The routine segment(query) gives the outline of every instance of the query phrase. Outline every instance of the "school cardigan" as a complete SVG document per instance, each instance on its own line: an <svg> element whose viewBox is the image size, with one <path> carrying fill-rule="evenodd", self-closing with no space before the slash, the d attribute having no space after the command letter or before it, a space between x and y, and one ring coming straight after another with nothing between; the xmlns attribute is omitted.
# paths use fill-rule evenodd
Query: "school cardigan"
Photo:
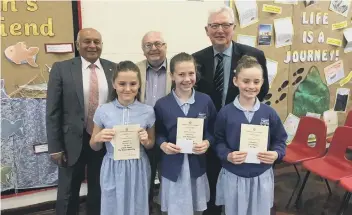
<svg viewBox="0 0 352 215"><path fill-rule="evenodd" d="M217 115L214 134L216 143L215 148L218 156L221 160L223 167L237 176L249 178L258 176L273 166L268 164L255 164L245 163L238 165L233 164L227 160L228 154L234 151L238 151L240 146L241 124L248 124L269 126L268 145L268 151L276 151L278 154L278 160L281 160L285 155L287 134L279 117L273 108L265 104L261 103L259 109L254 114L251 122L248 121L243 111L239 109L232 103L230 103L222 108Z"/></svg>
<svg viewBox="0 0 352 215"><path fill-rule="evenodd" d="M163 142L168 142L176 144L177 126L177 117L200 118L204 118L203 140L208 140L211 146L214 144L214 135L213 137L215 119L217 114L216 109L210 97L208 95L195 91L195 102L191 105L186 117L174 97L171 93L157 101L154 107L156 118L155 128L156 132L156 144L160 147ZM181 170L182 164L183 164L184 154L180 153L178 154L168 155L162 152L161 163L161 175L170 180L176 182ZM198 155L194 154L190 154L188 155L191 174L190 172L192 178L197 178L203 175L206 170L206 165L205 154Z"/></svg>

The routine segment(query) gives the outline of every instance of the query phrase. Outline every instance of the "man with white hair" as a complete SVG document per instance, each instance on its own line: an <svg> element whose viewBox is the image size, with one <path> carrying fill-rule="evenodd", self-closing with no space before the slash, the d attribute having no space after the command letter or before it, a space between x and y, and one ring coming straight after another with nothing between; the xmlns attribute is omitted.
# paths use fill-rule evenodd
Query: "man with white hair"
<svg viewBox="0 0 352 215"><path fill-rule="evenodd" d="M206 34L210 38L212 45L193 54L199 67L198 70L202 76L196 86L196 90L208 94L212 99L218 111L225 105L234 101L239 92L238 88L233 83L233 78L236 71L237 63L243 55L247 55L255 57L263 68L264 82L258 97L261 102L267 93L269 88L268 77L266 65L266 59L264 54L261 50L245 45L237 43L233 41L234 31L236 25L233 10L229 7L223 6L209 13L207 25L205 27ZM216 191L216 185L221 166L220 161L214 150L208 150L207 159L207 174L209 182L211 195L208 208L203 214L221 215L221 207L215 205Z"/></svg>
<svg viewBox="0 0 352 215"><path fill-rule="evenodd" d="M158 99L170 93L171 89L171 82L172 84L169 68L169 63L166 57L167 45L165 41L161 32L155 31L149 31L143 36L142 41L142 48L144 55L146 59L137 63L138 68L139 66L141 77L141 82L140 101L153 107ZM149 205L152 210L152 205L155 183L154 185L154 180L156 176L157 166L160 160L161 152L159 147L155 146L153 148L147 151L148 157L150 161L151 169L151 181L149 197Z"/></svg>

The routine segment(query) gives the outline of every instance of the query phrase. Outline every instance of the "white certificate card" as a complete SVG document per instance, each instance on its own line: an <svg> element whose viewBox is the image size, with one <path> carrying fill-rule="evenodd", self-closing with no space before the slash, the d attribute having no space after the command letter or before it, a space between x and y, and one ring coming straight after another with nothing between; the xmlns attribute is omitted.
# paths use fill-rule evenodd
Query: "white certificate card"
<svg viewBox="0 0 352 215"><path fill-rule="evenodd" d="M114 160L120 160L139 159L140 157L140 143L138 133L140 127L139 123L134 125L122 125L114 126L115 134L115 135L111 142L113 144L114 148Z"/></svg>

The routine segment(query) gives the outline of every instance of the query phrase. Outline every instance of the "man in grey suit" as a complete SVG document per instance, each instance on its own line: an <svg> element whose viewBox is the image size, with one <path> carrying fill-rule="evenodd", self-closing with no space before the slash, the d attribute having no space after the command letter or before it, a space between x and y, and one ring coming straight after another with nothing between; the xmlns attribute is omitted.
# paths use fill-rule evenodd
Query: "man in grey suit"
<svg viewBox="0 0 352 215"><path fill-rule="evenodd" d="M100 34L97 30L90 28L86 28L81 30L78 34L76 45L81 56L68 60L54 63L51 70L49 78L47 95L46 123L49 152L53 161L57 163L59 167L58 189L56 207L56 214L61 215L71 215L78 214L79 206L79 194L81 183L85 177L85 171L87 165L88 194L87 195L87 214L95 215L100 214L100 169L103 157L105 153L105 148L97 152L93 151L89 145L92 129L92 118L98 105L106 102L109 94L112 89L111 76L114 63L100 58L102 49L102 38Z"/></svg>

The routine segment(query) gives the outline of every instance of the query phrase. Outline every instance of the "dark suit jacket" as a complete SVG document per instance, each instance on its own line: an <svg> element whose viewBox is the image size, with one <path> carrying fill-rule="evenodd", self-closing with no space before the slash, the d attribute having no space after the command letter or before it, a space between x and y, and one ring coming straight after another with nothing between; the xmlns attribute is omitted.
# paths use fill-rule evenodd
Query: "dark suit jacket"
<svg viewBox="0 0 352 215"><path fill-rule="evenodd" d="M46 125L49 153L54 153L64 151L66 155L68 167L74 165L77 161L80 155L83 143L84 119L84 97L83 90L82 67L81 57L77 57L69 60L54 63L51 70L48 83L47 95L46 118ZM99 59L104 70L107 81L109 93L110 94L112 87L111 80L114 63L103 59Z"/></svg>
<svg viewBox="0 0 352 215"><path fill-rule="evenodd" d="M233 83L234 71L237 67L237 63L243 55L247 55L251 56L256 57L258 61L261 65L263 69L264 78L264 82L260 92L258 95L259 100L262 101L264 97L268 92L269 88L267 67L266 66L266 59L264 54L261 50L245 45L233 42L233 48L231 68L230 76L228 88L225 104L232 102L239 93L239 89ZM198 70L202 76L196 85L196 90L207 94L211 97L217 109L220 110L221 106L221 101L219 97L215 93L215 87L213 82L214 70L214 55L213 46L210 46L193 54L193 58L194 57L198 65Z"/></svg>

